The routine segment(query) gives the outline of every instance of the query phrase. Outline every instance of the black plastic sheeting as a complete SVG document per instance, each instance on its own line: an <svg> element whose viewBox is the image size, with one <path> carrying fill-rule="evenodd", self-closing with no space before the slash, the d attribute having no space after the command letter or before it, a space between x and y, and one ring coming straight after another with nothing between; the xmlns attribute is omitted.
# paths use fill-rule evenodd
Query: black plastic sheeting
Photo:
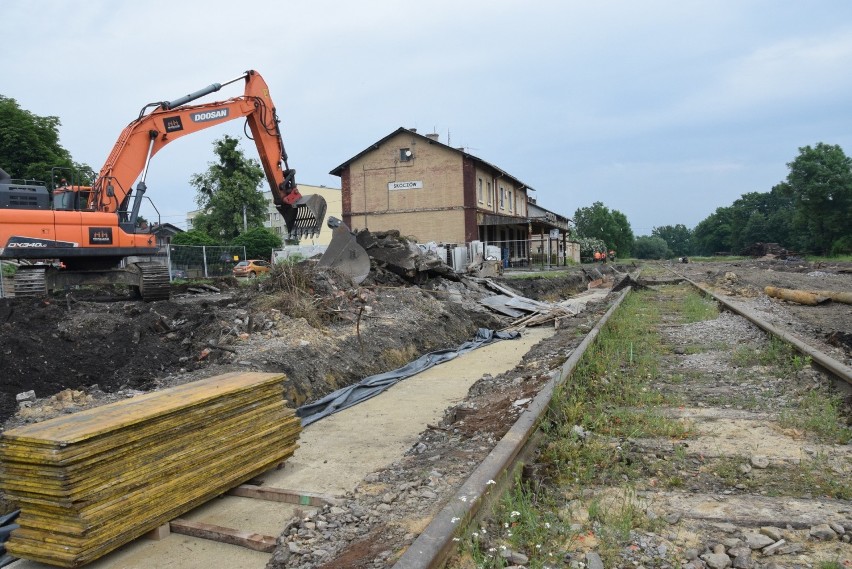
<svg viewBox="0 0 852 569"><path fill-rule="evenodd" d="M20 526L15 522L21 510L16 510L8 514L0 516L0 568L10 564L18 559L6 553L5 548L5 543L9 538L11 532Z"/></svg>
<svg viewBox="0 0 852 569"><path fill-rule="evenodd" d="M473 340L464 343L456 349L440 350L428 353L398 369L364 378L358 383L338 390L312 403L301 406L296 411L296 415L301 418L303 427L332 414L355 405L377 395L402 380L434 366L451 360L461 355L498 340L515 339L521 337L518 331L495 331L485 328L479 328Z"/></svg>

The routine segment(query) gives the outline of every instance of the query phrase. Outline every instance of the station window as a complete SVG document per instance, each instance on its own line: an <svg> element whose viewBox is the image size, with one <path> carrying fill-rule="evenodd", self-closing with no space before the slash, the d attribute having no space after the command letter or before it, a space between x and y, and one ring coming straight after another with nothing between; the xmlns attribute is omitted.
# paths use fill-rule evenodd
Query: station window
<svg viewBox="0 0 852 569"><path fill-rule="evenodd" d="M401 148L400 151L400 161L402 162L406 162L411 160L413 155L412 151L408 148Z"/></svg>
<svg viewBox="0 0 852 569"><path fill-rule="evenodd" d="M483 182L482 178L478 178L478 184L477 189L478 201L479 203L483 203Z"/></svg>

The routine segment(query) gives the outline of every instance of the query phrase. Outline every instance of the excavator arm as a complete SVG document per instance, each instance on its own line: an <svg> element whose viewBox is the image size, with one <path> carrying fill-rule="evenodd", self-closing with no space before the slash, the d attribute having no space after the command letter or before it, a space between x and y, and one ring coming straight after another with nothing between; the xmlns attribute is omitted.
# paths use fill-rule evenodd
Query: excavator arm
<svg viewBox="0 0 852 569"><path fill-rule="evenodd" d="M299 192L295 180L295 171L289 168L279 125L279 120L266 83L258 72L250 70L238 77L221 84L216 83L175 100L149 104L140 112L140 116L123 130L101 170L88 197L88 209L103 212L127 212L119 224L130 229L135 225L146 188L147 171L152 157L169 143L182 137L234 119L245 117L271 190L274 203L284 218L290 238L308 237L319 233L326 210L325 200L320 195L302 196ZM246 80L244 94L223 101L194 105L187 104L242 79ZM138 178L138 183L134 193L132 185Z"/></svg>

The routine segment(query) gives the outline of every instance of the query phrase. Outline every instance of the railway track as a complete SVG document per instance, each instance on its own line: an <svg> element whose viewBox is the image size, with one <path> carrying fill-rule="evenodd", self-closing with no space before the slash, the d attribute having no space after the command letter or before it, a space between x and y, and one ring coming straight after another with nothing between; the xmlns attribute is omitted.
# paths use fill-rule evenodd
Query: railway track
<svg viewBox="0 0 852 569"><path fill-rule="evenodd" d="M852 466L849 429L838 424L818 426L829 431L813 437L818 425L805 426L817 410L804 409L799 424L773 409L772 396L783 397L783 389L795 389L796 375L814 378L803 372L807 363L814 363L836 380L852 386L852 371L848 366L689 279L677 275L725 310L731 325L721 326L722 335L711 339L712 347L699 335L680 343L674 331L691 325L657 323L663 343L674 344L672 358L693 361L667 364L669 380L648 382L650 389L678 391L693 400L674 398L660 412L691 427L670 437L603 436L624 460L645 463L626 483L614 487L607 476L596 477L584 489L565 481L559 465L546 465L548 475L511 478L526 467L554 459L543 447L556 444L553 435L533 436L554 419L553 398L560 385L571 391L575 370L584 358L595 357L594 341L628 293L621 296L482 464L400 558L394 568L538 566L543 567L613 567L631 566L692 567L847 567L852 561L852 501L848 481ZM736 401L738 390L719 367L718 361L750 351L754 342L768 344L780 366L771 372L788 374L781 393L770 391L770 401ZM525 529L537 539L512 539L512 534L522 532L518 509L506 514L507 504L552 500L555 495L572 497L573 511L566 517L563 510L544 507L531 515L548 530ZM613 540L608 524L629 510L633 528L626 528L622 518L619 536ZM573 433L579 446L595 433L576 423L560 433ZM761 485L786 476L797 481L771 491ZM645 292L657 302L670 301L670 292ZM712 478L682 490L688 476L704 478ZM489 501L489 485L499 480L506 482ZM755 395L765 377L761 377L749 387ZM747 370L755 366L744 360L737 367ZM598 373L617 374L619 370L603 369ZM670 373L685 365L688 373ZM765 331L768 336L755 335L755 328ZM659 461L670 464L653 471ZM607 344L619 343L617 333ZM830 422L844 417L823 417ZM552 424L542 429L554 432Z"/></svg>
<svg viewBox="0 0 852 569"><path fill-rule="evenodd" d="M160 560L154 540L91 567L165 566L166 558L184 568L211 566L207 553L232 567L394 567L400 569L444 567L799 567L845 567L852 562L852 503L847 481L852 467L851 447L829 439L848 435L833 417L823 418L823 434L794 418L803 400L825 387L824 378L806 366L811 360L836 378L850 382L849 367L765 323L752 323L744 313L704 289L700 295L686 285L653 285L648 290L619 292L605 313L541 343L551 342L551 357L516 366L510 380L472 388L478 398L453 405L443 417L430 420L420 440L409 440L359 466L371 442L351 448L351 463L324 466L329 477L350 475L363 480L354 491L341 491L349 482L317 487L323 463L287 464L280 480L273 474L230 493L229 504L205 518L219 523L177 520L170 530L194 536L174 543L193 552L177 561L173 548ZM639 382L633 397L586 408L566 394L582 390L605 392ZM317 447L338 436L331 426L302 444ZM767 337L761 329L802 350L798 355ZM642 325L625 333L624 318ZM265 518L268 529L257 531L256 518ZM22 560L14 569L42 567ZM382 414L379 401L371 414ZM795 385L807 380L807 391ZM211 540L199 548L199 537ZM297 489L281 489L292 481Z"/></svg>

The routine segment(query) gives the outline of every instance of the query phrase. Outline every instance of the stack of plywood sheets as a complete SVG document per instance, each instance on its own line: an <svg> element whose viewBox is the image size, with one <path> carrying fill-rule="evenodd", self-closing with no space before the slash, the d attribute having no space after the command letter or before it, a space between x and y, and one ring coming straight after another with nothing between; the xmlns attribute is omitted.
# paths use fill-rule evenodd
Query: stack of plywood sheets
<svg viewBox="0 0 852 569"><path fill-rule="evenodd" d="M283 398L283 375L263 373L230 373L8 431L0 438L0 459L3 471L0 486L21 509L20 528L14 531L5 548L12 555L64 567L79 567L280 463L295 452L301 425L293 410L286 407Z"/></svg>

